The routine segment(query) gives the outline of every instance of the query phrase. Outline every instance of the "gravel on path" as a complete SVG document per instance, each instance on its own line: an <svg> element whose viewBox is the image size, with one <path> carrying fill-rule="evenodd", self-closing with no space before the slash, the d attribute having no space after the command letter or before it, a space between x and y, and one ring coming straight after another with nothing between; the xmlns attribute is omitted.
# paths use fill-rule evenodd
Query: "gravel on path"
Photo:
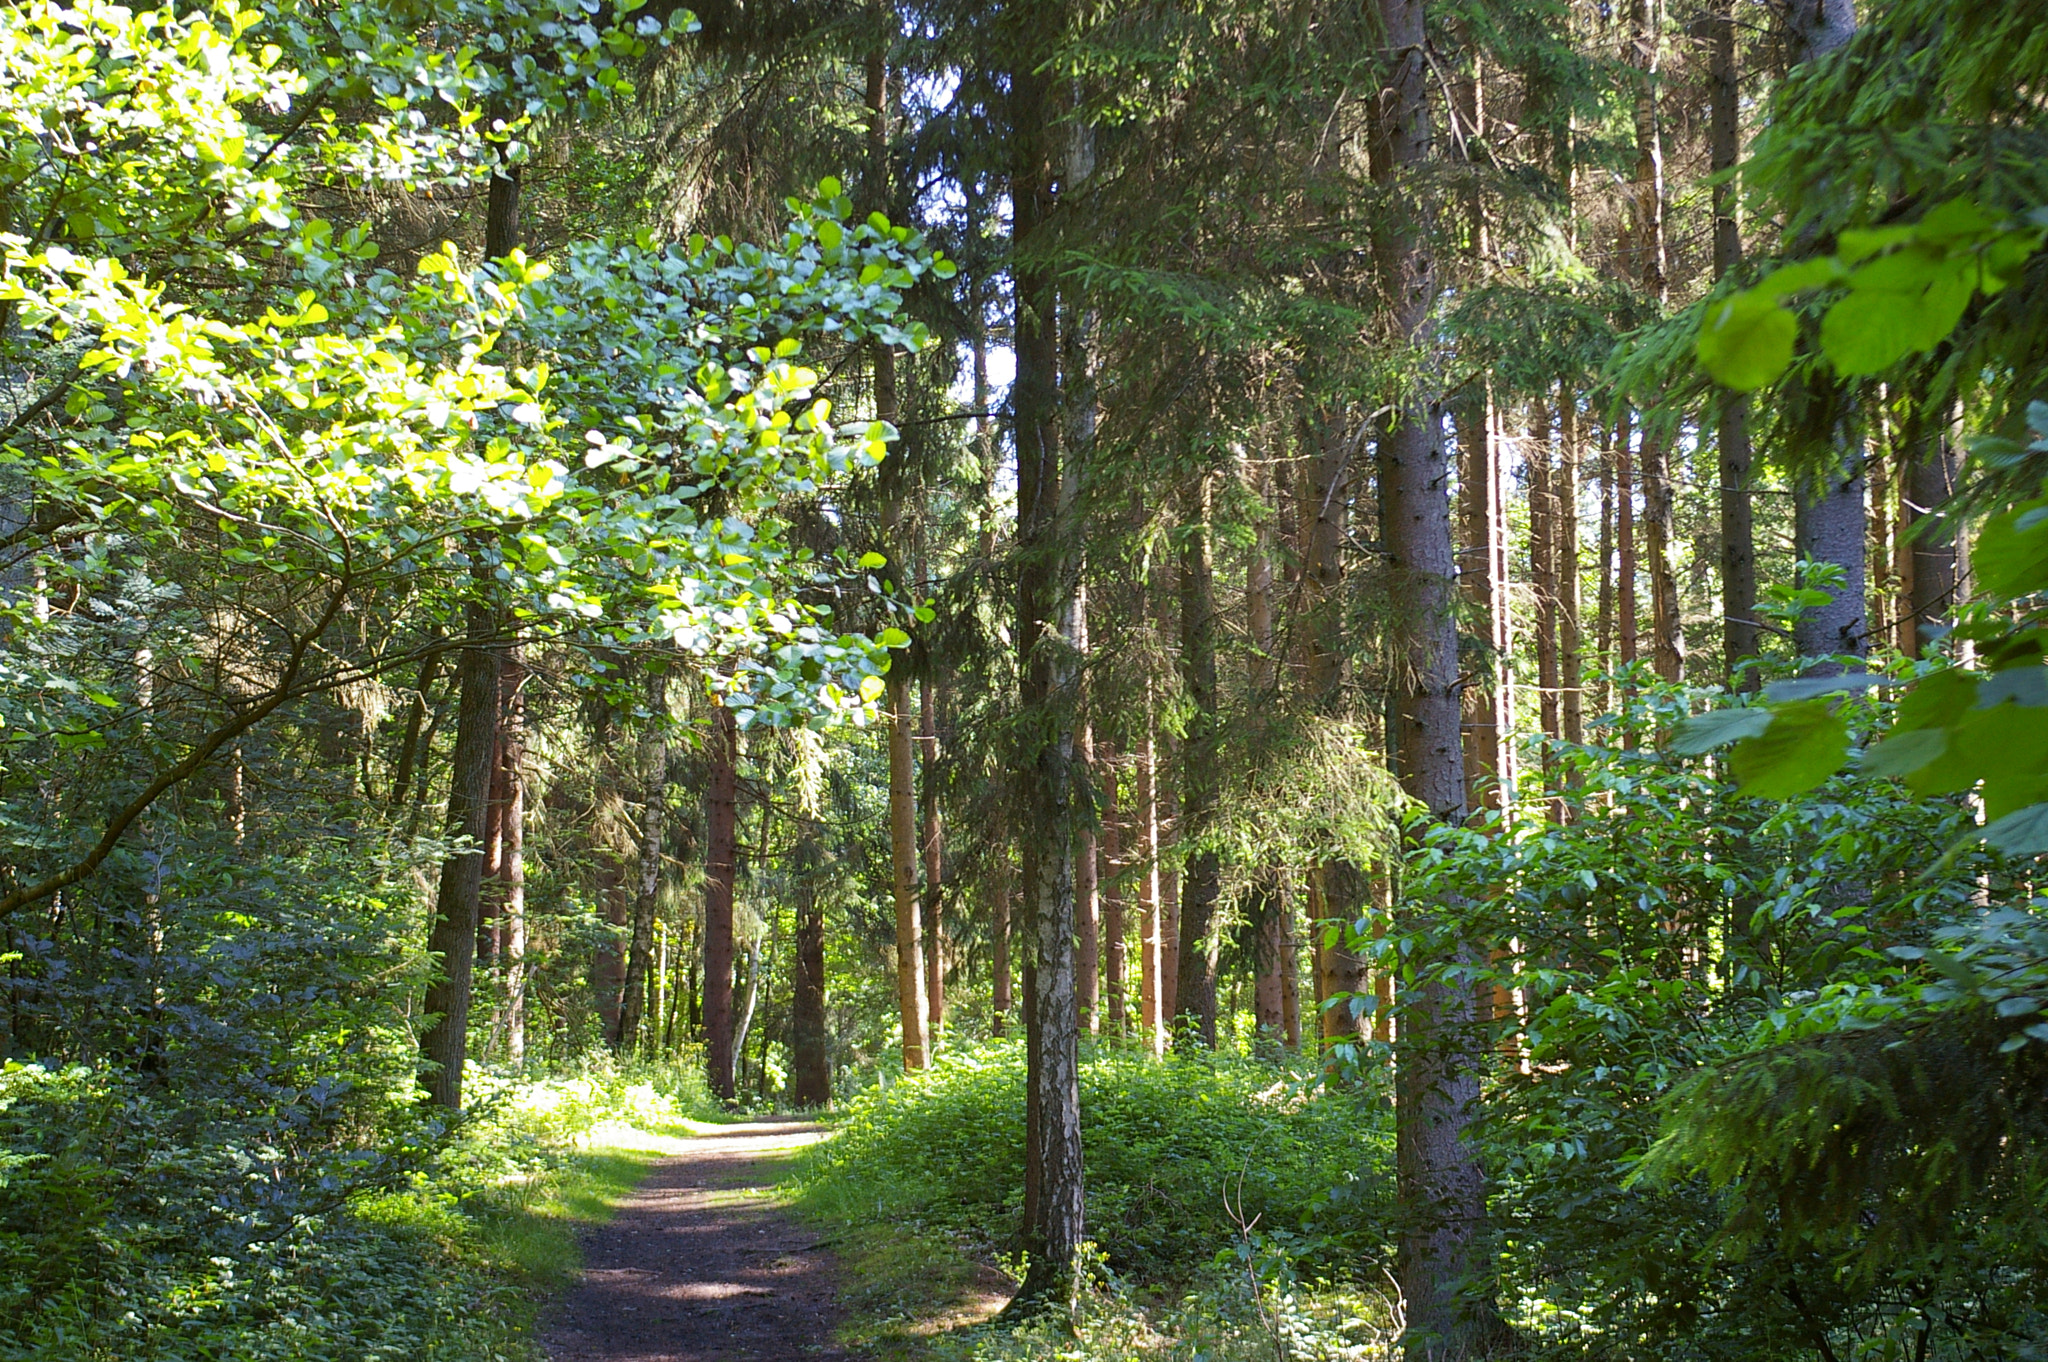
<svg viewBox="0 0 2048 1362"><path fill-rule="evenodd" d="M662 1160L610 1222L584 1232L584 1269L578 1286L545 1317L541 1343L551 1362L827 1362L848 1357L832 1340L841 1314L836 1302L834 1263L816 1232L757 1191L774 1180L767 1159L824 1138L828 1131L813 1123L777 1122L720 1127L691 1141L688 1154Z"/></svg>

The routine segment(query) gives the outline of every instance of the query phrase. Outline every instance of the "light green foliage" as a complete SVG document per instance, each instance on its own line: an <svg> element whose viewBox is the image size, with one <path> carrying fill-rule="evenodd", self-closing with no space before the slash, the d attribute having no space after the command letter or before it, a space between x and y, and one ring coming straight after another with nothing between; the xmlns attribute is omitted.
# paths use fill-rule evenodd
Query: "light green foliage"
<svg viewBox="0 0 2048 1362"><path fill-rule="evenodd" d="M1237 1233L1225 1199L1290 1244L1300 1257L1330 1265L1378 1242L1371 1228L1384 1206L1389 1137L1362 1094L1303 1091L1296 1076L1260 1063L1207 1057L1158 1063L1103 1048L1081 1065L1084 1158L1088 1169L1089 1234L1119 1272L1175 1275L1206 1261ZM1022 1192L1013 1174L1022 1156L1023 1055L1018 1044L995 1043L947 1056L932 1070L856 1100L835 1139L812 1156L801 1177L807 1201L834 1214L873 1224L914 1222L961 1231L1000 1245L1014 1229Z"/></svg>
<svg viewBox="0 0 2048 1362"><path fill-rule="evenodd" d="M1519 1012L1514 1052L1500 1055L1498 1021L1459 1039L1475 1053L1495 1055L1479 1138L1497 1190L1492 1203L1510 1312L1541 1355L1600 1356L1617 1333L1634 1339L1644 1355L1799 1356L1819 1330L1837 1348L1853 1337L1911 1336L1922 1318L1912 1306L1914 1262L1895 1260L1864 1276L1850 1248L1797 1237L1767 1189L1748 1199L1661 1151L1673 1107L1709 1075L1818 1029L1898 986L1897 946L1935 954L1965 917L1980 874L2003 886L2007 870L1974 848L1922 880L1968 818L1953 796L1930 802L1896 787L1839 777L1786 802L1758 800L1737 789L1723 767L1695 755L1620 745L1624 724L1609 717L1595 725L1593 747L1549 746L1550 776L1530 775L1524 814L1505 829L1441 829L1409 871L1403 891L1457 906L1440 936L1382 941L1383 959L1409 979L1434 970L1482 993L1509 989ZM2032 1279L2004 1275L2031 1258L1999 1256L2017 1242L2008 1223L1955 1246L1943 1265L1944 1301L1973 1300L1935 1330L1944 1348L2006 1330ZM1778 1107L1730 1117L1720 1138L1725 1149L1760 1149L1832 1111L1787 1088ZM1636 743L1680 720L1696 697L1634 675L1626 729ZM1890 701L1878 693L1835 703L1856 732L1886 721ZM1704 728L1721 740L1759 723L1761 711L1735 707ZM1747 1206L1770 1231L1742 1239L1734 1232ZM1496 959L1474 959L1457 941L1501 943ZM1789 1153L1782 1166L1789 1185L1815 1169ZM1833 1100L1850 1103L1871 1090L1844 1085ZM1643 1175L1652 1147L1658 1168L1675 1176Z"/></svg>
<svg viewBox="0 0 2048 1362"><path fill-rule="evenodd" d="M1800 323L1783 300L1815 289L1830 289L1819 324L1819 352L1842 377L1863 377L1883 372L1904 358L1930 350L1952 333L1973 296L2000 293L2043 241L2038 212L2030 225L2014 223L1966 199L1954 199L1928 211L1915 225L1842 231L1835 253L1784 266L1743 292L1706 304L1697 341L1698 359L1718 382L1742 391L1771 385L1791 364Z"/></svg>

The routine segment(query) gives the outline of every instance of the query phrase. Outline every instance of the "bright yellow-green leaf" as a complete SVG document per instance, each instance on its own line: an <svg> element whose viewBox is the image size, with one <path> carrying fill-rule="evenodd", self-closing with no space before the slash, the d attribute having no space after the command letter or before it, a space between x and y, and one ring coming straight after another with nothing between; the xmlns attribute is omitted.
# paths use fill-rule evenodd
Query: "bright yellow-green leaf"
<svg viewBox="0 0 2048 1362"><path fill-rule="evenodd" d="M1719 384L1739 390L1757 390L1776 380L1790 364L1798 325L1793 315L1769 297L1749 290L1708 309L1695 345L1702 365Z"/></svg>

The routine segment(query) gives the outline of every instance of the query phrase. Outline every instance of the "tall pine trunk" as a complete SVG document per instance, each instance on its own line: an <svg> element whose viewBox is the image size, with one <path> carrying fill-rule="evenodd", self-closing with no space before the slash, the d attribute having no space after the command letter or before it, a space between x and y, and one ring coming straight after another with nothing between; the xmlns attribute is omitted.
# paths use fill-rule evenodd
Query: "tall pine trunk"
<svg viewBox="0 0 2048 1362"><path fill-rule="evenodd" d="M943 913L944 875L944 838L939 803L939 775L938 698L934 683L927 677L920 685L921 851L924 871L923 918L925 945L927 1012L929 1042L936 1047L946 1022L946 955Z"/></svg>
<svg viewBox="0 0 2048 1362"><path fill-rule="evenodd" d="M1846 432L1847 423L1835 409L1835 394L1817 388L1808 395L1814 410L1797 437L1811 451L1811 471L1795 479L1795 539L1800 558L1841 568L1842 584L1829 590L1827 603L1802 615L1794 625L1794 643L1801 656L1864 655L1867 649L1865 485L1861 444ZM1856 19L1853 0L1792 0L1786 11L1792 58L1797 65L1823 58L1843 47L1854 34ZM1829 662L1811 669L1820 675L1842 671L1841 664Z"/></svg>
<svg viewBox="0 0 2048 1362"><path fill-rule="evenodd" d="M1071 583L1062 551L1062 484L1058 421L1057 295L1049 268L1031 255L1054 204L1053 112L1040 63L1027 59L1010 76L1015 164L1011 172L1012 258L1017 306L1014 324L1015 376L1011 402L1017 463L1017 622L1022 709L1033 717L1018 771L1025 822L1022 840L1027 1056L1025 1280L1010 1309L1019 1315L1047 1309L1070 1317L1079 1287L1084 1223L1078 1069L1078 1019L1075 972L1073 745L1068 674L1063 664L1075 626Z"/></svg>
<svg viewBox="0 0 2048 1362"><path fill-rule="evenodd" d="M1397 1263L1411 1339L1448 1357L1486 1353L1503 1327L1493 1310L1484 1242L1485 1186L1465 1133L1477 1115L1479 1059L1471 1051L1472 989L1426 975L1405 992L1396 1057L1396 1191L1400 1222ZM1395 748L1402 785L1435 821L1456 824L1465 816L1454 548L1449 495L1450 474L1433 394L1410 391L1386 418L1379 443L1381 538L1397 613L1393 703ZM1422 0L1376 0L1391 70L1380 98L1375 175L1392 203L1415 215L1425 211L1431 136L1426 12ZM1380 279L1388 301L1389 339L1398 346L1426 347L1436 286L1426 223L1412 217L1389 224L1376 241ZM1426 929L1430 910L1409 900L1400 909L1407 931Z"/></svg>
<svg viewBox="0 0 2048 1362"><path fill-rule="evenodd" d="M1635 122L1637 158L1632 189L1639 283L1661 308L1668 295L1668 260L1661 108L1662 0L1631 0L1629 60L1638 70ZM1686 654L1676 577L1672 567L1674 490L1669 469L1670 441L1646 423L1641 448L1644 545L1650 579L1653 665L1660 678L1674 683L1682 679Z"/></svg>
<svg viewBox="0 0 2048 1362"><path fill-rule="evenodd" d="M1215 848L1203 845L1213 830L1219 812L1221 739L1216 656L1216 606L1210 520L1212 499L1210 478L1204 473L1188 494L1179 569L1180 649L1182 677L1192 709L1183 746L1181 837L1196 847L1187 858L1179 928L1179 972L1174 1007L1177 1044L1183 1036L1180 1028L1192 1019L1195 1040L1210 1050L1216 1046L1218 946L1215 919L1220 893L1220 862Z"/></svg>
<svg viewBox="0 0 2048 1362"><path fill-rule="evenodd" d="M825 930L823 905L818 891L820 854L814 829L807 829L792 857L801 876L794 889L796 945L792 985L790 1102L801 1109L829 1105L832 1094L826 1016Z"/></svg>
<svg viewBox="0 0 2048 1362"><path fill-rule="evenodd" d="M1754 519L1750 482L1752 461L1746 395L1725 392L1716 413L1718 453L1724 660L1729 684L1737 684L1740 663L1758 656L1760 631L1757 624ZM1740 264L1742 253L1739 188L1733 176L1741 151L1739 37L1734 0L1716 0L1711 16L1712 44L1710 67L1710 165L1717 179L1713 189L1715 279L1721 279ZM1741 675L1752 689L1759 679L1753 671Z"/></svg>

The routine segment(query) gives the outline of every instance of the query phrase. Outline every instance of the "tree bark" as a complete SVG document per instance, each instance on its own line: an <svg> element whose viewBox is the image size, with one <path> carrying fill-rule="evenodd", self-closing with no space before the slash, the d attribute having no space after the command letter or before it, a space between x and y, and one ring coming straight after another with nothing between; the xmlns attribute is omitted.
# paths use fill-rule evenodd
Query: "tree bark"
<svg viewBox="0 0 2048 1362"><path fill-rule="evenodd" d="M943 911L944 879L944 837L939 805L939 743L937 721L937 699L933 682L927 678L920 685L921 804L922 808L921 850L924 872L923 919L925 943L927 1013L929 1042L936 1047L944 1027L946 1014L946 956Z"/></svg>
<svg viewBox="0 0 2048 1362"><path fill-rule="evenodd" d="M1960 448L1946 428L1946 420L1928 420L1923 434L1911 446L1913 461L1905 479L1902 501L1911 519L1907 598L1910 634L1902 633L1915 657L1925 654L1928 626L1939 627L1952 622L1958 601L1959 574L1955 521L1946 504L1956 491L1961 472Z"/></svg>
<svg viewBox="0 0 2048 1362"><path fill-rule="evenodd" d="M1139 883L1140 910L1140 1027L1147 1047L1155 1057L1162 1053L1165 1037L1163 1001L1167 997L1162 980L1162 931L1160 811L1157 794L1156 772L1158 743L1153 682L1146 682L1143 738L1135 770L1136 817L1140 843L1137 853L1143 873Z"/></svg>
<svg viewBox="0 0 2048 1362"><path fill-rule="evenodd" d="M1821 471L1795 480L1795 534L1800 558L1840 566L1844 584L1830 593L1829 603L1800 617L1794 624L1794 644L1801 656L1865 655L1869 628L1865 611L1865 491L1861 449L1840 435L1838 422L1828 421L1828 428L1810 434ZM1853 0L1792 0L1786 9L1790 54L1795 65L1826 57L1846 45L1857 25ZM1832 675L1843 671L1841 663L1827 662L1810 669L1813 675Z"/></svg>
<svg viewBox="0 0 2048 1362"><path fill-rule="evenodd" d="M432 1102L451 1111L460 1111L483 859L482 851L497 735L498 671L496 656L490 645L495 633L496 613L486 598L481 569L465 615L467 637L461 652L457 731L446 825L448 837L468 839L468 848L445 859L442 866L427 951L437 962L435 979L426 992L423 1010L428 1019L419 1041L427 1066L421 1074L421 1088Z"/></svg>
<svg viewBox="0 0 2048 1362"><path fill-rule="evenodd" d="M1411 1342L1446 1356L1485 1355L1505 1329L1494 1309L1484 1246L1485 1186L1465 1136L1478 1102L1477 1059L1467 1051L1474 991L1427 975L1407 992L1396 1049L1396 1192L1401 1224L1396 1260ZM1399 775L1405 788L1435 821L1456 824L1465 814L1449 473L1434 396L1410 391L1386 420L1379 443L1382 542L1397 613L1394 725ZM1380 98L1376 176L1392 202L1426 213L1428 188L1417 181L1431 156L1426 10L1422 0L1376 0L1392 70ZM1375 246L1394 344L1425 346L1436 287L1425 222L1409 218L1380 233ZM1403 906L1410 930L1425 928L1427 908L1411 901Z"/></svg>
<svg viewBox="0 0 2048 1362"><path fill-rule="evenodd" d="M1030 922L1025 978L1027 1041L1027 1276L1009 1310L1016 1316L1046 1309L1071 1318L1079 1289L1084 1220L1078 1072L1078 1016L1075 983L1075 932L1073 767L1074 735L1066 709L1072 681L1061 661L1071 649L1077 624L1070 578L1062 551L1063 488L1058 427L1057 293L1050 268L1030 255L1054 207L1053 112L1040 63L1026 59L1011 75L1015 162L1010 177L1016 310L1013 328L1016 370L1011 402L1017 463L1017 630L1023 711L1033 717L1019 774L1024 793L1023 900Z"/></svg>
<svg viewBox="0 0 2048 1362"><path fill-rule="evenodd" d="M1463 531L1460 579L1469 609L1483 634L1486 655L1474 669L1478 683L1465 687L1465 703L1468 804L1504 810L1511 780L1511 745L1504 743L1505 717L1512 712L1508 665L1511 654L1505 565L1508 548L1497 427L1490 387L1481 383L1459 410L1460 508Z"/></svg>
<svg viewBox="0 0 2048 1362"><path fill-rule="evenodd" d="M1724 660L1729 684L1753 689L1761 681L1754 670L1740 672L1740 663L1758 656L1760 632L1757 625L1753 502L1749 485L1752 463L1746 395L1723 393L1717 415ZM1718 281L1740 264L1742 253L1739 188L1734 177L1741 150L1739 52L1735 0L1716 0L1711 16L1712 48L1710 67L1710 165L1716 180L1713 190L1714 236L1714 276Z"/></svg>
<svg viewBox="0 0 2048 1362"><path fill-rule="evenodd" d="M1637 582L1639 568L1635 527L1634 465L1630 414L1625 408L1619 419L1614 454L1616 485L1616 585L1617 649L1622 665L1632 664L1639 659L1639 613Z"/></svg>
<svg viewBox="0 0 2048 1362"><path fill-rule="evenodd" d="M1211 482L1204 473L1189 494L1179 571L1180 655L1183 682L1192 708L1183 745L1181 837L1196 847L1187 858L1179 928L1179 969L1174 1007L1176 1045L1182 1042L1182 1027L1192 1020L1194 1040L1209 1050L1216 1047L1218 942L1214 924L1220 891L1220 866L1217 851L1201 844L1212 834L1219 810L1221 741L1216 652L1216 609L1211 531Z"/></svg>
<svg viewBox="0 0 2048 1362"><path fill-rule="evenodd" d="M734 1061L734 900L737 866L737 724L733 712L721 704L714 705L712 729L707 741L709 768L707 798L704 903L704 966L702 1018L706 1044L707 1078L714 1094L729 1103L736 1095Z"/></svg>

